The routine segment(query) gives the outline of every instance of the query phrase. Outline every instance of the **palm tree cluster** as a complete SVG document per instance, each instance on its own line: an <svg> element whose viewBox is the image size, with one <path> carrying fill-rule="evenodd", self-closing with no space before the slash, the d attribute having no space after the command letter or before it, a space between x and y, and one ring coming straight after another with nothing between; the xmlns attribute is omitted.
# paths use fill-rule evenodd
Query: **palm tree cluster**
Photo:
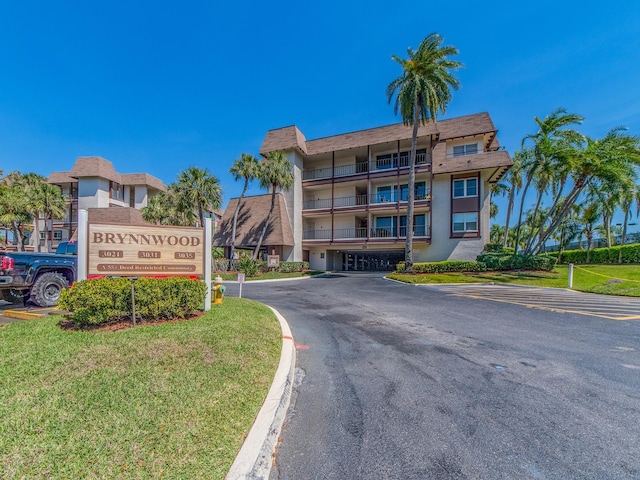
<svg viewBox="0 0 640 480"><path fill-rule="evenodd" d="M162 225L187 226L203 226L208 212L210 214L222 206L222 188L217 177L213 176L207 169L191 166L179 173L176 181L168 186L167 191L154 196L149 199L147 206L142 209L142 215L145 221Z"/></svg>
<svg viewBox="0 0 640 480"><path fill-rule="evenodd" d="M233 163L230 172L236 181L240 180L244 181L243 189L236 206L233 218L230 251L229 259L233 260L235 247L237 223L242 201L245 196L247 188L251 181L258 180L261 187L271 192L271 202L269 211L263 225L259 239L251 257L257 259L275 208L277 191L288 191L293 184L294 180L292 164L283 151L274 151L268 153L262 162L252 155L244 153Z"/></svg>
<svg viewBox="0 0 640 480"><path fill-rule="evenodd" d="M575 128L585 120L582 116L570 113L561 107L542 119L534 117L538 132L525 136L520 149L513 157L514 165L494 189L494 193L508 196L505 227L492 226L492 241L513 247L516 253L535 254L543 252L547 243L555 239L561 250L577 237L584 236L588 250L597 231L611 245L613 215L620 209L624 215L621 243L626 242L626 226L634 207L636 216L640 210L640 186L638 182L638 167L640 163L640 138L630 134L622 127L613 128L603 138L595 139L582 135ZM516 226L509 227L515 203L519 199ZM525 210L527 203L532 207Z"/></svg>
<svg viewBox="0 0 640 480"><path fill-rule="evenodd" d="M14 171L0 178L0 228L12 231L13 243L19 251L23 251L27 235L31 233L30 226L34 224L35 249L40 252L40 241L39 222L33 219L45 218L45 235L47 250L51 250L52 234L48 229L47 220L62 218L67 212L67 199L62 193L61 189L54 185L47 183L46 178L34 173L28 173L24 174L18 171Z"/></svg>

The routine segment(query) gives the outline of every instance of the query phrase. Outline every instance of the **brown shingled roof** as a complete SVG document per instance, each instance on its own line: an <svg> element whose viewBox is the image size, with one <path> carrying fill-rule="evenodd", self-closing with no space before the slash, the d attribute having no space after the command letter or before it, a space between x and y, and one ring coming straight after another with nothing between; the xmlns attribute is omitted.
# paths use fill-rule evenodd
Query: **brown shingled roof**
<svg viewBox="0 0 640 480"><path fill-rule="evenodd" d="M57 184L72 183L77 182L77 179L69 176L69 172L53 172L48 176L47 182L51 184Z"/></svg>
<svg viewBox="0 0 640 480"><path fill-rule="evenodd" d="M91 223L118 223L138 225L148 225L150 224L143 219L141 210L130 207L110 207L106 208L88 208L88 221Z"/></svg>
<svg viewBox="0 0 640 480"><path fill-rule="evenodd" d="M89 177L101 177L118 183L122 183L120 174L115 171L113 165L110 161L98 156L89 156L87 157L81 157L77 158L75 163L70 172L68 172L70 177L78 178Z"/></svg>
<svg viewBox="0 0 640 480"><path fill-rule="evenodd" d="M252 196L243 198L238 217L235 246L239 248L247 248L256 246L264 225L271 203L271 194ZM275 208L262 245L274 246L278 245L293 246L294 242L289 218L287 212L283 194L277 194ZM213 238L213 246L230 246L233 217L239 198L232 198L226 208L218 230Z"/></svg>
<svg viewBox="0 0 640 480"><path fill-rule="evenodd" d="M436 162L432 166L434 175L444 173L450 173L501 167L509 167L514 164L507 151L493 151L495 152L478 153L480 154L448 158L443 159Z"/></svg>
<svg viewBox="0 0 640 480"><path fill-rule="evenodd" d="M161 191L165 191L168 189L161 180L149 174L145 173L136 173L132 174L121 174L122 185L146 185Z"/></svg>
<svg viewBox="0 0 640 480"><path fill-rule="evenodd" d="M266 136L260 149L260 154L264 155L267 153L278 150L283 150L298 147L303 153L307 154L306 140L304 136L296 126L290 126L268 131Z"/></svg>
<svg viewBox="0 0 640 480"><path fill-rule="evenodd" d="M122 185L145 185L160 191L165 191L168 189L161 180L147 173L143 173L121 174L115 171L112 162L101 157L97 156L78 157L71 171L67 172L52 172L48 179L48 183L57 184L77 182L78 178L95 177L104 178Z"/></svg>
<svg viewBox="0 0 640 480"><path fill-rule="evenodd" d="M297 127L293 126L268 131L260 151L263 155L274 150L284 150L297 147L308 155L318 154L408 139L412 137L412 126L399 123L391 125L363 130L307 141ZM419 126L418 136L438 135L441 140L475 135L483 133L495 133L496 129L488 113L483 111L482 113L442 120L435 123L431 120Z"/></svg>

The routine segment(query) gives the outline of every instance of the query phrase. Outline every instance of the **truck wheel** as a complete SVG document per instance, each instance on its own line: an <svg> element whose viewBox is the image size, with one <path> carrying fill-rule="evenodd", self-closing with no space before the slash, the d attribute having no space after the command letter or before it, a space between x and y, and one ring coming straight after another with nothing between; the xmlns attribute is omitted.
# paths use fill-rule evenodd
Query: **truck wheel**
<svg viewBox="0 0 640 480"><path fill-rule="evenodd" d="M64 276L56 272L47 272L38 277L31 288L31 299L34 304L41 307L50 307L54 306L59 302L61 291L68 288L68 282Z"/></svg>
<svg viewBox="0 0 640 480"><path fill-rule="evenodd" d="M28 290L7 289L3 289L0 293L0 300L3 300L13 304L25 304L29 299L30 294Z"/></svg>

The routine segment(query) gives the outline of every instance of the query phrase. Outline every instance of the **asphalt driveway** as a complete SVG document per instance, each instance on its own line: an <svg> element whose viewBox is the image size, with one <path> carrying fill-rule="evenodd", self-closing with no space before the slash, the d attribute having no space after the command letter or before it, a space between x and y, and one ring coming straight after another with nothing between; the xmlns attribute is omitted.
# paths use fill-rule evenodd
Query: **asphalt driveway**
<svg viewBox="0 0 640 480"><path fill-rule="evenodd" d="M640 479L640 321L619 321L567 312L546 311L515 304L454 295L444 291L389 282L376 274L339 274L326 278L244 285L243 296L272 305L288 319L298 348L297 381L271 478L278 479L610 479ZM230 283L227 295L237 295L238 286Z"/></svg>

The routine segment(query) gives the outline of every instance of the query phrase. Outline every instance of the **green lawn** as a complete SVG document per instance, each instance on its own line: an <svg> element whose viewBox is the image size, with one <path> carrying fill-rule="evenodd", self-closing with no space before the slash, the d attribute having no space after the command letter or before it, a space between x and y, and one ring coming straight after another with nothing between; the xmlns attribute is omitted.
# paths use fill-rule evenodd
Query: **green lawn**
<svg viewBox="0 0 640 480"><path fill-rule="evenodd" d="M293 278L297 278L321 274L325 273L325 271L310 271L298 272L284 273L272 271L260 274L254 277L246 277L245 281L262 280L282 279ZM224 281L237 281L237 273L225 273L223 274L219 274L223 280ZM213 275L214 279L218 274L214 273Z"/></svg>
<svg viewBox="0 0 640 480"><path fill-rule="evenodd" d="M492 272L472 273L422 274L410 275L394 273L388 275L389 278L409 283L463 283L486 282L564 288L568 288L568 265L559 265L551 272ZM640 265L581 265L574 267L574 275L573 288L580 291L613 295L640 296Z"/></svg>
<svg viewBox="0 0 640 480"><path fill-rule="evenodd" d="M88 332L64 331L57 326L58 316L0 326L0 479L99 478L142 479L148 478L207 479L224 478L268 391L279 360L281 345L281 333L278 321L269 309L253 301L227 297L222 305L214 305L212 311L199 318L180 322L136 327L118 331Z"/></svg>

